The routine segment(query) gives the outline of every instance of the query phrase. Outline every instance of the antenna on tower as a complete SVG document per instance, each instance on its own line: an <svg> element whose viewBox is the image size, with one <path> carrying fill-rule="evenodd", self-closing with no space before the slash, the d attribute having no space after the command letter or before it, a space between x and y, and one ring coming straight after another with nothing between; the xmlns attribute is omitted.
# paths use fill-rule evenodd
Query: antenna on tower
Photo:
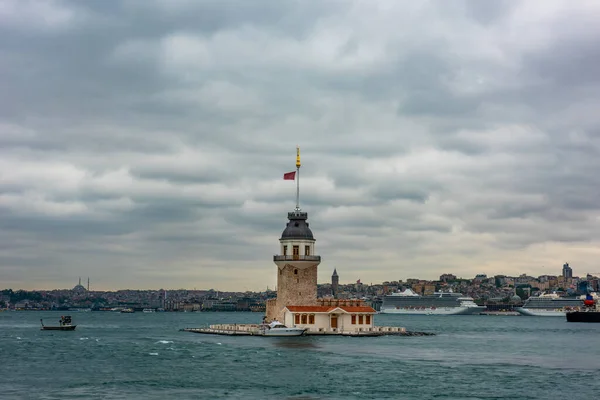
<svg viewBox="0 0 600 400"><path fill-rule="evenodd" d="M299 173L301 165L300 154L300 150L299 146L297 146L296 167L297 168L296 175L297 188L296 199L296 211L300 211L299 202Z"/></svg>

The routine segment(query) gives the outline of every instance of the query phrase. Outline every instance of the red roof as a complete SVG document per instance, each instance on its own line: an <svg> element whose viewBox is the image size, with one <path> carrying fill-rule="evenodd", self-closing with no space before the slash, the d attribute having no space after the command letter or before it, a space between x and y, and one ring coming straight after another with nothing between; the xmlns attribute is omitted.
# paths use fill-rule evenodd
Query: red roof
<svg viewBox="0 0 600 400"><path fill-rule="evenodd" d="M339 309L340 308L347 312L356 313L373 313L377 312L371 307L367 306L339 306Z"/></svg>
<svg viewBox="0 0 600 400"><path fill-rule="evenodd" d="M372 307L364 306L287 306L286 308L291 312L296 313L301 312L324 313L328 313L338 309L342 310L349 313L377 313Z"/></svg>

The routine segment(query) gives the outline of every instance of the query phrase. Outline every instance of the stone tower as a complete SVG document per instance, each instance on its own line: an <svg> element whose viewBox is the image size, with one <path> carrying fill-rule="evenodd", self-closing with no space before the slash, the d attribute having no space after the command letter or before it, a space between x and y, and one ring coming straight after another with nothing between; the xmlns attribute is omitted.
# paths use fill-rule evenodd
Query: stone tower
<svg viewBox="0 0 600 400"><path fill-rule="evenodd" d="M297 146L296 167L295 172L284 174L284 179L295 179L297 185L295 210L288 213L288 222L280 238L280 249L279 254L274 256L274 261L277 266L277 298L267 301L266 319L271 320L276 318L279 320L283 320L283 308L289 305L302 306L317 305L317 270L321 260L320 256L315 254L315 239L307 221L307 213L300 210L299 202L299 176L301 164L299 148Z"/></svg>
<svg viewBox="0 0 600 400"><path fill-rule="evenodd" d="M331 282L332 294L334 298L338 298L338 291L339 281L339 277L335 268L334 271L331 277Z"/></svg>
<svg viewBox="0 0 600 400"><path fill-rule="evenodd" d="M288 305L305 306L317 304L317 273L321 258L315 254L315 240L307 222L307 213L298 210L288 213L288 223L280 238L280 253L274 256L274 261L277 266L277 298L275 303L267 308L267 319L276 318L281 321L283 308Z"/></svg>

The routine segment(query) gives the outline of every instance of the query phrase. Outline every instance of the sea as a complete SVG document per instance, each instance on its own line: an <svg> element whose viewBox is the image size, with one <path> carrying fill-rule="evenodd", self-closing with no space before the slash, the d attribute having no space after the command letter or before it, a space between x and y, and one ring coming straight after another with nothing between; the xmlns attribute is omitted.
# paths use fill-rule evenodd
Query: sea
<svg viewBox="0 0 600 400"><path fill-rule="evenodd" d="M237 312L223 313L161 313L69 312L78 328L74 332L40 331L40 318L47 325L57 324L62 312L0 312L0 399L365 399L597 399L600 395L600 324L569 323L563 318L511 316L422 316L376 315L376 325L405 327L410 331L433 332L436 336L404 337L304 337L286 338L205 335L179 331L187 327L200 327L215 323L260 323L262 314Z"/></svg>

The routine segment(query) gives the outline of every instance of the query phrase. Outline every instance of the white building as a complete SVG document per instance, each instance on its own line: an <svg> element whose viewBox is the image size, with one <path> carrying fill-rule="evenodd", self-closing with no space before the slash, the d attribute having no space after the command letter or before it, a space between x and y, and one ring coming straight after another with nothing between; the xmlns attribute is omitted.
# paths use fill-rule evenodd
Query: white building
<svg viewBox="0 0 600 400"><path fill-rule="evenodd" d="M284 312L284 325L306 328L310 331L323 332L347 332L368 331L374 327L374 318L375 310L371 307L362 305L358 306L339 305L337 306L320 305L312 306L296 306L290 305L285 307Z"/></svg>

